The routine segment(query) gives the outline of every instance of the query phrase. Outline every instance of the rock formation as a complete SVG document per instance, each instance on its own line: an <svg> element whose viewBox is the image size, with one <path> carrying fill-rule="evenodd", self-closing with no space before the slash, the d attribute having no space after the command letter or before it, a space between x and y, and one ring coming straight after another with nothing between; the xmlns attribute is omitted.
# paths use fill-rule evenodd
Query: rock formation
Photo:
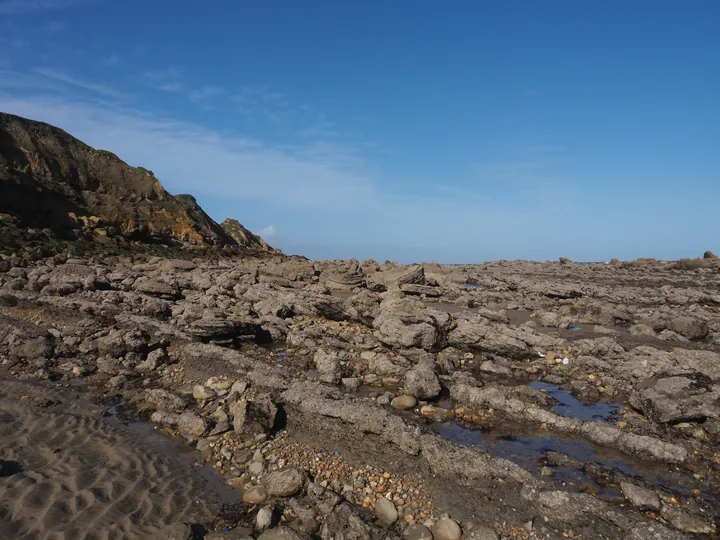
<svg viewBox="0 0 720 540"><path fill-rule="evenodd" d="M5 237L18 237L29 231L43 231L45 237L72 240L80 238L103 243L132 242L200 247L235 245L271 249L260 239L249 232L247 238L237 239L232 232L227 232L208 216L191 195L170 195L151 171L141 167L131 167L108 151L94 149L60 129L47 124L0 112L0 226Z"/></svg>

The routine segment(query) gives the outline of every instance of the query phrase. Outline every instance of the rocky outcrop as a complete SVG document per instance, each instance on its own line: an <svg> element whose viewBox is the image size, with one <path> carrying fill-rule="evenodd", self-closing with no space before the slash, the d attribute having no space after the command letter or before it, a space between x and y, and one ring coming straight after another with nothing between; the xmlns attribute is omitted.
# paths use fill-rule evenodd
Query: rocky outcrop
<svg viewBox="0 0 720 540"><path fill-rule="evenodd" d="M236 220L228 218L224 221L220 225L224 232L234 240L239 246L267 251L278 251L273 248L259 236L251 232Z"/></svg>
<svg viewBox="0 0 720 540"><path fill-rule="evenodd" d="M94 149L60 129L47 124L0 112L0 215L5 216L0 222L4 238L18 237L26 231L43 231L44 236L71 240L82 239L100 243L132 242L201 247L236 245L271 249L263 241L253 235L248 241L240 241L225 231L203 211L191 195L170 195L152 172L142 167L131 167L109 151Z"/></svg>

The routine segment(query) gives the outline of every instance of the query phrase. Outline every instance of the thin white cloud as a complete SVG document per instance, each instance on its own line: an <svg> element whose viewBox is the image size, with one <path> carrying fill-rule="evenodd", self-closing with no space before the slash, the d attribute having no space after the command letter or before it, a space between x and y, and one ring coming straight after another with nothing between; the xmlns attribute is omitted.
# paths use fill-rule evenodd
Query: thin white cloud
<svg viewBox="0 0 720 540"><path fill-rule="evenodd" d="M102 59L101 58L100 63L105 66L113 66L118 64L122 61L121 60L120 56L116 54L112 54Z"/></svg>
<svg viewBox="0 0 720 540"><path fill-rule="evenodd" d="M162 91L169 92L177 92L183 89L184 85L181 81L182 72L179 68L172 67L147 71L141 74L138 78L140 82L146 86Z"/></svg>
<svg viewBox="0 0 720 540"><path fill-rule="evenodd" d="M297 147L290 151L240 136L216 133L195 125L86 101L37 97L29 98L3 97L0 93L0 110L44 121L62 128L94 147L109 149L131 164L145 166L154 171L169 191L194 193L225 198L257 200L297 208L330 208L335 210L354 207L360 202L372 204L376 197L372 180L360 171L347 168L345 156L339 154L335 160L329 151L320 158L314 150Z"/></svg>
<svg viewBox="0 0 720 540"><path fill-rule="evenodd" d="M226 93L225 89L214 86L204 86L204 87L190 91L188 98L193 102L207 109L214 109L215 101Z"/></svg>
<svg viewBox="0 0 720 540"><path fill-rule="evenodd" d="M263 238L268 238L272 237L276 235L276 229L271 225L268 226L261 229L260 230L258 234Z"/></svg>
<svg viewBox="0 0 720 540"><path fill-rule="evenodd" d="M119 98L123 97L122 93L105 85L93 83L78 79L70 75L53 69L43 68L36 68L33 72L46 78L79 88L108 97Z"/></svg>

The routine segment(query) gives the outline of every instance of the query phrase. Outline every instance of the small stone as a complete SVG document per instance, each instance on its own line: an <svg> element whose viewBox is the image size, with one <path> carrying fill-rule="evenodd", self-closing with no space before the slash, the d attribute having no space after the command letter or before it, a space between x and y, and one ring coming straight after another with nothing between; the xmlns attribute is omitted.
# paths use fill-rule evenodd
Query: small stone
<svg viewBox="0 0 720 540"><path fill-rule="evenodd" d="M402 395L397 397L392 400L391 405L394 408L402 410L406 410L411 409L415 406L417 402L415 398L411 396Z"/></svg>
<svg viewBox="0 0 720 540"><path fill-rule="evenodd" d="M630 502L634 506L643 509L657 510L661 508L661 505L659 497L655 491L645 488L636 485L628 482L620 482L621 490L623 494Z"/></svg>
<svg viewBox="0 0 720 540"><path fill-rule="evenodd" d="M256 476L261 475L264 471L265 467L263 462L259 461L254 461L248 466L248 471L251 475Z"/></svg>
<svg viewBox="0 0 720 540"><path fill-rule="evenodd" d="M433 535L431 531L426 526L419 524L415 524L407 528L403 534L403 538L407 540L433 540Z"/></svg>
<svg viewBox="0 0 720 540"><path fill-rule="evenodd" d="M193 388L193 398L197 400L204 400L211 399L215 396L215 392L209 388L203 385L195 385Z"/></svg>
<svg viewBox="0 0 720 540"><path fill-rule="evenodd" d="M375 507L375 513L383 524L389 525L398 520L398 511L393 503L384 497L380 497L377 501Z"/></svg>
<svg viewBox="0 0 720 540"><path fill-rule="evenodd" d="M256 516L256 527L260 530L264 530L270 527L272 523L273 515L273 511L271 507L265 506L259 510Z"/></svg>
<svg viewBox="0 0 720 540"><path fill-rule="evenodd" d="M445 518L437 521L432 528L432 533L435 540L460 540L462 536L462 531L457 522L449 518Z"/></svg>
<svg viewBox="0 0 720 540"><path fill-rule="evenodd" d="M221 391L230 389L233 383L226 378L222 377L211 377L206 381L205 386L215 391Z"/></svg>
<svg viewBox="0 0 720 540"><path fill-rule="evenodd" d="M284 470L276 471L268 475L264 480L264 484L271 495L276 496L285 497L293 495L301 489L305 481L305 477L303 473L297 469L293 468L289 468Z"/></svg>
<svg viewBox="0 0 720 540"><path fill-rule="evenodd" d="M553 470L549 467L545 466L541 468L540 473L541 476L553 476Z"/></svg>
<svg viewBox="0 0 720 540"><path fill-rule="evenodd" d="M250 504L264 504L268 500L269 496L268 490L264 486L260 485L256 485L251 487L247 489L243 495L243 501Z"/></svg>
<svg viewBox="0 0 720 540"><path fill-rule="evenodd" d="M470 537L475 540L498 540L498 535L491 529L487 527L483 526L474 527L470 533Z"/></svg>

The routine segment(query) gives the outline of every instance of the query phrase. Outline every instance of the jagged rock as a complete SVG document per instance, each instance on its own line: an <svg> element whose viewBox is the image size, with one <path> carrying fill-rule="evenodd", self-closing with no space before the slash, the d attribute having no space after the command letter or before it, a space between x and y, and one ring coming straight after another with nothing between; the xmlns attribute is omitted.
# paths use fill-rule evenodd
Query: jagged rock
<svg viewBox="0 0 720 540"><path fill-rule="evenodd" d="M357 260L352 259L345 268L337 271L330 271L325 274L325 280L327 285L332 289L350 290L357 287L363 287L365 284L365 276Z"/></svg>
<svg viewBox="0 0 720 540"><path fill-rule="evenodd" d="M321 540L327 540L345 538L345 539L382 540L391 540L397 538L396 536L368 521L355 512L349 504L343 503L338 506L328 515L323 524L320 533Z"/></svg>
<svg viewBox="0 0 720 540"><path fill-rule="evenodd" d="M624 496L636 507L642 509L659 510L661 507L660 499L655 491L645 488L636 485L628 482L621 482L621 489Z"/></svg>
<svg viewBox="0 0 720 540"><path fill-rule="evenodd" d="M684 376L652 378L630 396L630 404L648 417L660 423L675 423L683 421L720 417L720 386L709 386L705 384L699 384L697 380Z"/></svg>
<svg viewBox="0 0 720 540"><path fill-rule="evenodd" d="M414 295L419 296L423 295L427 297L439 297L441 293L438 289L430 286L425 285L421 285L410 283L400 285L400 290L404 293L410 295Z"/></svg>
<svg viewBox="0 0 720 540"><path fill-rule="evenodd" d="M704 259L711 259L716 260L719 258L714 253L708 250L704 254Z"/></svg>
<svg viewBox="0 0 720 540"><path fill-rule="evenodd" d="M135 280L133 287L136 291L151 295L155 295L166 298L174 299L179 298L180 294L179 290L174 286L155 280L146 277L142 277Z"/></svg>
<svg viewBox="0 0 720 540"><path fill-rule="evenodd" d="M425 271L423 266L418 266L397 279L397 286L401 287L406 284L425 285Z"/></svg>
<svg viewBox="0 0 720 540"><path fill-rule="evenodd" d="M289 508L292 518L289 525L294 530L312 535L318 532L320 528L320 523L317 519L317 512L309 506L301 502L297 499L292 499L287 503L287 508Z"/></svg>
<svg viewBox="0 0 720 540"><path fill-rule="evenodd" d="M275 251L274 248L270 247L261 237L252 233L237 221L238 220L228 218L220 224L221 227L227 235L231 237L239 246L267 251Z"/></svg>
<svg viewBox="0 0 720 540"><path fill-rule="evenodd" d="M250 340L256 337L260 328L256 323L244 323L229 319L220 317L209 317L195 320L185 328L185 332L200 342L225 342L240 339Z"/></svg>
<svg viewBox="0 0 720 540"><path fill-rule="evenodd" d="M260 394L249 399L244 397L236 401L229 406L229 412L233 420L233 426L236 433L241 434L254 434L267 433L274 428L278 411L277 407L273 402L271 396L267 394Z"/></svg>
<svg viewBox="0 0 720 540"><path fill-rule="evenodd" d="M403 348L418 348L426 350L433 350L442 348L446 341L447 333L450 327L451 319L447 313L429 309L419 301L407 298L400 299L391 297L382 302L380 315L375 319L373 325L376 330L375 335L380 341L394 347Z"/></svg>
<svg viewBox="0 0 720 540"><path fill-rule="evenodd" d="M660 514L665 520L678 529L686 532L698 534L713 534L714 528L710 522L695 515L689 513L671 504L663 503Z"/></svg>
<svg viewBox="0 0 720 540"><path fill-rule="evenodd" d="M671 320L670 325L670 329L684 337L691 340L701 339L706 337L710 330L708 325L704 322L698 319L686 316L680 316Z"/></svg>

